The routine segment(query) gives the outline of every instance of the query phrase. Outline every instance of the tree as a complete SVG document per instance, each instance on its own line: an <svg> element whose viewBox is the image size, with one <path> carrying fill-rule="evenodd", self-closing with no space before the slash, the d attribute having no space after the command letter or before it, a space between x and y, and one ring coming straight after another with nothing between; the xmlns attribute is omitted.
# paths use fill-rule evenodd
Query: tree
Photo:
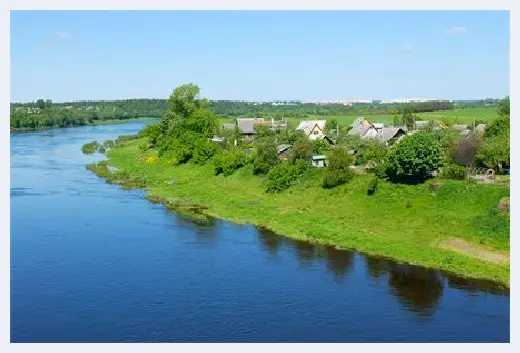
<svg viewBox="0 0 520 353"><path fill-rule="evenodd" d="M388 163L386 173L390 180L395 182L414 183L424 182L428 177L428 173L442 167L444 163L444 155L437 139L433 134L420 132L406 137L398 144L390 150L388 157Z"/></svg>
<svg viewBox="0 0 520 353"><path fill-rule="evenodd" d="M474 166L475 162L475 158L479 149L481 145L481 141L475 135L467 139L462 139L457 143L451 156L452 160L458 165L468 167Z"/></svg>
<svg viewBox="0 0 520 353"><path fill-rule="evenodd" d="M300 137L293 145L291 157L292 163L296 163L299 160L303 160L307 162L313 154L313 145L307 137Z"/></svg>
<svg viewBox="0 0 520 353"><path fill-rule="evenodd" d="M500 101L498 107L497 112L499 116L510 116L510 98L508 95L507 97Z"/></svg>
<svg viewBox="0 0 520 353"><path fill-rule="evenodd" d="M485 138L494 137L502 134L509 133L510 129L510 116L508 115L500 115L494 119L490 125L486 128L485 133Z"/></svg>
<svg viewBox="0 0 520 353"><path fill-rule="evenodd" d="M36 108L43 109L41 110L45 109L45 101L42 99L38 99L35 104Z"/></svg>
<svg viewBox="0 0 520 353"><path fill-rule="evenodd" d="M256 155L253 164L253 174L267 174L271 168L278 164L278 158L277 149L273 140L271 139L266 139L261 142L257 144Z"/></svg>
<svg viewBox="0 0 520 353"><path fill-rule="evenodd" d="M347 183L353 176L353 172L350 167L353 161L353 157L349 155L347 149L340 147L336 147L330 153L327 160L328 164L322 184L323 188L332 188L339 185Z"/></svg>
<svg viewBox="0 0 520 353"><path fill-rule="evenodd" d="M312 143L313 149L313 153L318 154L322 154L329 150L330 150L330 144L326 141L323 139L315 139Z"/></svg>
<svg viewBox="0 0 520 353"><path fill-rule="evenodd" d="M497 170L504 168L508 168L510 165L510 137L509 133L506 133L495 136L486 139L482 148L476 155L476 159L479 165Z"/></svg>
<svg viewBox="0 0 520 353"><path fill-rule="evenodd" d="M189 83L180 86L176 88L169 98L168 101L170 117L175 118L185 118L190 116L193 112L201 107L199 97L200 92L200 88L196 85Z"/></svg>
<svg viewBox="0 0 520 353"><path fill-rule="evenodd" d="M415 118L412 109L408 107L405 107L403 111L402 118L402 124L408 128L410 130L412 130L414 128Z"/></svg>

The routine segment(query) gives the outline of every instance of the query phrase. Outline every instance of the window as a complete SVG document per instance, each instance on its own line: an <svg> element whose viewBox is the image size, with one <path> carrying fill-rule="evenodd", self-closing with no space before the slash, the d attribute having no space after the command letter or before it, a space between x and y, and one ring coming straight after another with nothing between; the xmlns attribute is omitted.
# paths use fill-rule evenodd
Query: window
<svg viewBox="0 0 520 353"><path fill-rule="evenodd" d="M313 133L314 135L318 135L319 131L318 130L314 130Z"/></svg>

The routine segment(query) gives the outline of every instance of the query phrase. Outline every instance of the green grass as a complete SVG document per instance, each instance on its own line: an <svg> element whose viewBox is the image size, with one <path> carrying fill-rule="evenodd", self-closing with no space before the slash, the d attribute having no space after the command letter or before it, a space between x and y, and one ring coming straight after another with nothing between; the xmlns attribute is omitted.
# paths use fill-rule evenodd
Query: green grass
<svg viewBox="0 0 520 353"><path fill-rule="evenodd" d="M280 194L266 194L263 178L252 176L251 166L244 167L229 177L214 176L212 165L198 166L190 164L173 167L161 160L153 164L146 164L143 159L152 152L140 152L138 146L140 139L124 143L108 152L109 164L137 177L146 179L146 187L151 197L204 206L207 214L239 223L247 223L264 227L289 237L358 250L365 253L383 256L406 262L445 270L462 276L490 279L509 286L510 265L498 265L440 248L439 243L445 240L457 238L483 246L489 250L509 252L509 227L508 218L503 218L493 211L499 199L509 195L509 188L499 185L477 185L461 181L446 181L434 197L430 194L428 184L415 186L401 185L380 182L376 194L368 197L366 192L371 175L357 176L348 184L329 190L320 187L324 169L310 169L295 186Z"/></svg>
<svg viewBox="0 0 520 353"><path fill-rule="evenodd" d="M477 108L473 109L458 109L441 111L435 112L421 113L417 114L423 119L438 119L442 120L444 119L446 123L457 124L472 124L475 117L478 120L489 121L497 116L496 108Z"/></svg>

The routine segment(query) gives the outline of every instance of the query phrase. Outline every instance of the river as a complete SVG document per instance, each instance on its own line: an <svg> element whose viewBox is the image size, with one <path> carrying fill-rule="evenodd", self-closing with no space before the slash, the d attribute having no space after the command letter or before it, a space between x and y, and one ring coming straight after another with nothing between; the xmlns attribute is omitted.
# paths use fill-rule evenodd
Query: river
<svg viewBox="0 0 520 353"><path fill-rule="evenodd" d="M127 191L106 183L84 168L86 163L103 158L99 155L83 156L79 147L92 140L102 141L138 131L145 122L82 127L30 133L11 134L10 188L11 226L11 342L510 342L510 293L488 282L461 279L436 271L291 240L251 226L242 226L219 220L200 223L143 200L144 191Z"/></svg>

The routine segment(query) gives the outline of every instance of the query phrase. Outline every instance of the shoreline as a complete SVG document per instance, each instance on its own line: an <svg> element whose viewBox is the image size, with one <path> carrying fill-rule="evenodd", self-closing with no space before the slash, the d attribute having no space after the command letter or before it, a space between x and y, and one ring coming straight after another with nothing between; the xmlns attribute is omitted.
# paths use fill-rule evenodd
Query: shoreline
<svg viewBox="0 0 520 353"><path fill-rule="evenodd" d="M354 225L347 227L348 223L337 225L333 216L322 222L323 233L312 229L314 221L321 219L313 214L319 212L327 214L328 210L318 205L314 209L298 208L299 190L279 195L247 195L248 184L261 183L260 178L244 181L244 175L238 175L234 178L210 176L208 167L189 165L178 167L169 166L165 163L146 165L144 159L147 153L138 150L137 145L141 140L132 140L108 151L106 164L119 169L126 176L118 178L112 172L104 175L95 169L89 169L110 183L122 185L125 189L138 188L147 190L145 198L151 202L164 204L168 208L201 219L207 216L221 219L238 224L248 224L267 229L281 236L328 246L356 251L363 254L389 259L398 262L440 270L446 273L466 278L490 280L509 289L510 281L509 248L505 249L487 248L491 251L501 251L502 255L507 251L507 263L502 264L492 263L447 249L440 245L448 239L444 234L425 243L423 239L401 238L397 239L385 238L385 234L396 230L383 228L376 231ZM295 213L284 212L290 198L291 207L296 208ZM361 211L356 212L363 217L369 217ZM435 224L430 231L436 233ZM219 192L229 197L219 197ZM454 235L452 239L461 239ZM206 181L212 182L206 185ZM229 185L233 181L235 185Z"/></svg>
<svg viewBox="0 0 520 353"><path fill-rule="evenodd" d="M18 128L18 129L10 127L10 133L17 133L38 132L52 130L56 130L68 128L83 127L90 126L107 125L111 125L128 123L142 121L152 121L160 119L143 117L144 118L120 119L116 119L98 120L91 124L78 125L74 125L63 127L56 126L46 127L41 127L34 129L22 128Z"/></svg>

